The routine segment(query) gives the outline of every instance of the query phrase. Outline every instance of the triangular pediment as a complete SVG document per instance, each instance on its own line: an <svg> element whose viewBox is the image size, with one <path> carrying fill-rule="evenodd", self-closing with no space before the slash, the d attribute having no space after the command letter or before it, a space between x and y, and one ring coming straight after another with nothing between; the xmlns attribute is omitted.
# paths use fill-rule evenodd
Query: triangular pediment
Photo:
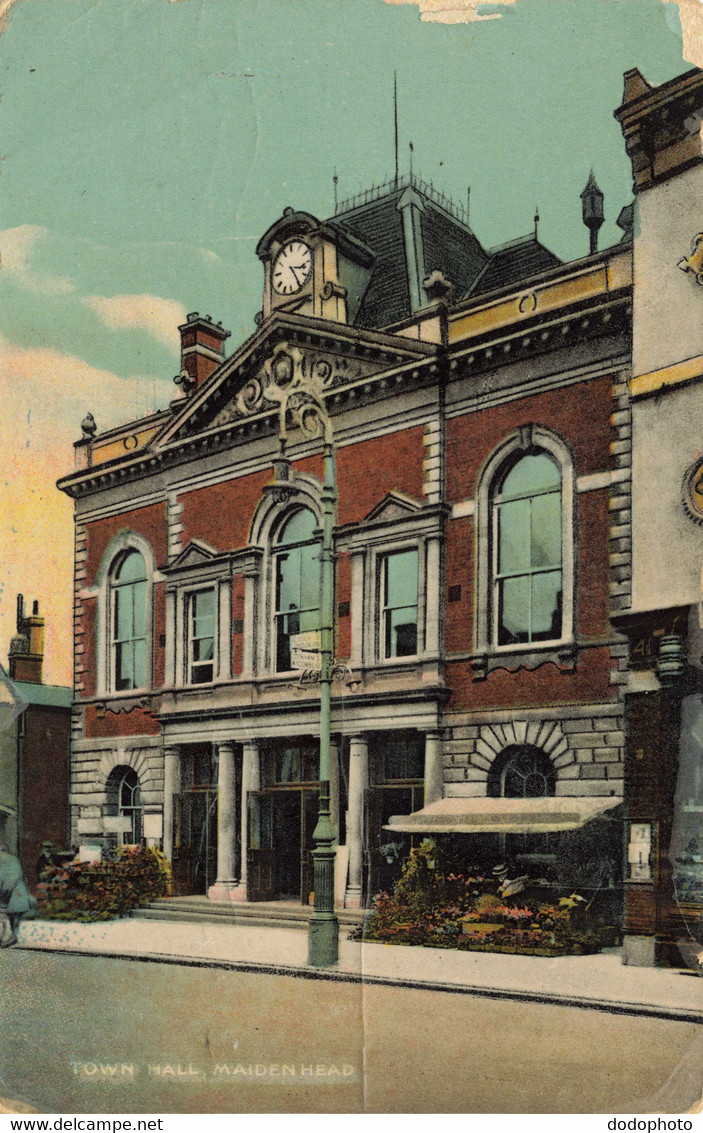
<svg viewBox="0 0 703 1133"><path fill-rule="evenodd" d="M154 447L221 428L269 411L276 411L281 404L282 392L302 381L310 385L324 398L330 390L348 386L389 369L434 355L434 347L416 340L374 331L362 332L353 327L286 313L275 315L230 358L225 361L176 411L174 416L153 442Z"/></svg>
<svg viewBox="0 0 703 1133"><path fill-rule="evenodd" d="M423 507L423 503L398 491L391 491L371 510L361 523L367 523L388 522L416 516Z"/></svg>
<svg viewBox="0 0 703 1133"><path fill-rule="evenodd" d="M194 539L189 542L187 546L183 549L171 565L172 569L184 568L203 565L210 562L218 557L221 552L219 552L206 543L200 540Z"/></svg>

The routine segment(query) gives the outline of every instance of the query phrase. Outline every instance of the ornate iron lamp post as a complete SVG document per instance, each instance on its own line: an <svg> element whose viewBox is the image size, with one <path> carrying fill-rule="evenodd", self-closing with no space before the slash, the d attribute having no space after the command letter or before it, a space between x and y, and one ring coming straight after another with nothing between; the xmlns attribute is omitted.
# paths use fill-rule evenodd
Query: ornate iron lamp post
<svg viewBox="0 0 703 1133"><path fill-rule="evenodd" d="M335 673L334 644L334 574L333 529L337 497L335 456L331 422L324 400L324 390L332 377L324 362L306 374L288 352L271 367L274 380L267 385L266 397L279 402L280 428L280 454L276 462L276 488L287 497L295 490L290 482L290 463L285 453L289 424L298 425L309 438L323 438L325 447L324 478L322 495L323 515L320 563L320 787L318 819L313 835L314 912L310 922L308 963L317 967L329 967L338 961L338 921L334 908L335 833L330 812L331 747L331 688Z"/></svg>

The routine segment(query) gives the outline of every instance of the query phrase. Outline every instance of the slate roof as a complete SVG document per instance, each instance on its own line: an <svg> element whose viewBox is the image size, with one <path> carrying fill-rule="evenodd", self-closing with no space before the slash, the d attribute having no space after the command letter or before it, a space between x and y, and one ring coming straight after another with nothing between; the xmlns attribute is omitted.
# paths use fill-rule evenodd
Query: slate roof
<svg viewBox="0 0 703 1133"><path fill-rule="evenodd" d="M548 249L532 233L491 249L487 263L468 290L465 297L473 297L497 289L515 284L541 272L560 265L563 261Z"/></svg>
<svg viewBox="0 0 703 1133"><path fill-rule="evenodd" d="M402 226L402 218L397 206L403 190L399 189L333 218L335 223L363 240L375 254L376 260L370 281L357 315L356 326L373 329L398 321L410 314L410 298Z"/></svg>
<svg viewBox="0 0 703 1133"><path fill-rule="evenodd" d="M375 253L376 260L370 281L354 324L367 329L377 329L401 321L411 315L407 265L402 216L397 206L406 188L402 185L369 201L335 215L334 223L361 239ZM463 295L486 263L486 253L471 229L434 201L414 181L413 189L424 205L424 211L420 213L424 263L423 279L437 268L454 284L456 297Z"/></svg>
<svg viewBox="0 0 703 1133"><path fill-rule="evenodd" d="M70 708L73 700L73 692L70 687L15 681L11 682L22 698L29 705L62 708Z"/></svg>

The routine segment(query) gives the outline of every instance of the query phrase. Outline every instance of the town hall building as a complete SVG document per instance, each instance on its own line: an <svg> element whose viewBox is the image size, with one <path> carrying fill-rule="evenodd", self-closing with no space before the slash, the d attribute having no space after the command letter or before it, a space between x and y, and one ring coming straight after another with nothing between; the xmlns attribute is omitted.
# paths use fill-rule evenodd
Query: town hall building
<svg viewBox="0 0 703 1133"><path fill-rule="evenodd" d="M506 859L520 871L589 890L610 920L620 918L632 837L625 815L626 727L633 543L632 410L633 243L631 209L622 210L623 241L598 251L603 199L593 176L582 194L585 255L564 264L531 233L487 250L463 210L413 175L342 203L328 220L287 207L258 242L264 297L252 336L227 353L228 331L214 318L193 311L182 326L178 395L162 413L100 433L89 414L75 448L75 469L58 483L75 501L75 696L71 802L73 840L94 845L151 841L171 858L177 891L223 901L311 901L313 840L319 796L320 699L315 660L319 628L323 457L321 443L292 428L280 443L282 402L304 409L306 388L323 401L331 422L339 499L335 523L335 679L332 695L331 811L336 834L335 900L340 907L361 908L393 881L413 839L444 836L461 863L489 868ZM638 922L636 935L660 931Z"/></svg>

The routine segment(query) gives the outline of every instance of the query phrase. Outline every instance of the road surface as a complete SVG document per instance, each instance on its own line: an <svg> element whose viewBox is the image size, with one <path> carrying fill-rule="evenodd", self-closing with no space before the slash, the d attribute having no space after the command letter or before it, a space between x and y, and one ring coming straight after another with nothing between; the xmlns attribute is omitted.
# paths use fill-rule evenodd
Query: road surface
<svg viewBox="0 0 703 1133"><path fill-rule="evenodd" d="M5 949L0 955L0 1011L3 1039L0 1051L0 1095L25 1100L42 1112L74 1113L325 1112L597 1113L684 1112L703 1094L703 1026L559 1006L486 999L462 994L275 976L95 957Z"/></svg>

